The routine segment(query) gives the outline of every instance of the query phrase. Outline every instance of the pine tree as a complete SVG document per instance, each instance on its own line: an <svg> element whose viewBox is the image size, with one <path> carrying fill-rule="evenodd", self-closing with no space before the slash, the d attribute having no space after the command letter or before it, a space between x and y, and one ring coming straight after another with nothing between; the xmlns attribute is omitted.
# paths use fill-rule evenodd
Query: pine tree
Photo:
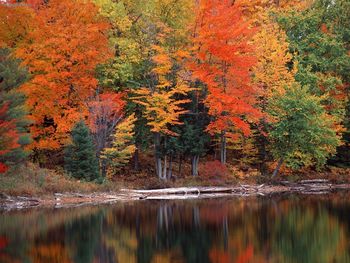
<svg viewBox="0 0 350 263"><path fill-rule="evenodd" d="M98 161L96 157L94 146L92 142L92 138L89 130L87 126L82 119L75 126L72 131L71 135L72 139L72 144L67 147L65 153L65 167L66 171L76 178L79 179L84 179L90 181L97 179L99 176L99 170Z"/></svg>
<svg viewBox="0 0 350 263"><path fill-rule="evenodd" d="M9 149L1 154L0 161L4 163L8 166L12 166L22 162L27 157L28 153L23 148L31 142L29 133L28 132L28 126L30 122L27 117L27 112L24 105L26 99L23 93L18 91L18 87L28 79L28 74L25 68L20 67L20 60L13 58L10 53L9 49L2 48L0 51L0 108L4 110L0 121L3 121L3 125L0 125L3 128L5 127L5 123L12 125L10 126L7 125L8 131L14 136L10 139L7 135L6 137L3 129L2 130L1 140L5 140L0 147L1 149L7 148ZM13 139L15 143L10 145L15 146L10 149L4 145Z"/></svg>

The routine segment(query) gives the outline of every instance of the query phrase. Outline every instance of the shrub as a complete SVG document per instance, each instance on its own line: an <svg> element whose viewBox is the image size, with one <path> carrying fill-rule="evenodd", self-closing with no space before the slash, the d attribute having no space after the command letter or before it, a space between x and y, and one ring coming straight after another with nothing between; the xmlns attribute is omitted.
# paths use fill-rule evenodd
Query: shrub
<svg viewBox="0 0 350 263"><path fill-rule="evenodd" d="M225 177L229 175L229 171L227 167L219 161L217 160L213 161L208 161L201 165L200 164L199 174L200 176L210 178L214 178L218 177L221 178Z"/></svg>

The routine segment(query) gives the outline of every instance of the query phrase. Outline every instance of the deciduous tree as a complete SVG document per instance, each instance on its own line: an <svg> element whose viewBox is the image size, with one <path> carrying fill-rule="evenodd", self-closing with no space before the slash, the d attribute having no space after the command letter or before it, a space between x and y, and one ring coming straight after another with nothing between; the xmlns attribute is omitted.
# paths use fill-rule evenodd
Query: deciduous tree
<svg viewBox="0 0 350 263"><path fill-rule="evenodd" d="M30 31L31 31L36 27L35 20L35 15L34 10L27 6L22 4L18 4L14 3L6 4L0 1L0 48L13 48L19 45L23 41L25 40Z"/></svg>
<svg viewBox="0 0 350 263"><path fill-rule="evenodd" d="M209 93L205 102L209 109L209 113L212 117L212 120L208 127L208 131L212 134L219 134L221 138L221 162L226 163L226 137L231 136L238 130L249 136L250 131L249 122L256 122L261 116L260 111L255 107L257 90L251 83L250 71L256 60L252 52L253 48L250 42L254 30L250 28L250 21L245 20L242 11L242 6L240 1L233 2L226 0L224 1L201 1L195 25L194 40L194 61L190 66L192 69L194 77L202 82L207 86Z"/></svg>
<svg viewBox="0 0 350 263"><path fill-rule="evenodd" d="M99 158L101 152L104 148L109 146L110 138L113 133L116 126L119 123L123 120L124 114L125 101L123 99L125 95L124 93L119 93L108 92L101 94L97 95L93 100L88 103L89 107L89 124L96 148L96 153Z"/></svg>
<svg viewBox="0 0 350 263"><path fill-rule="evenodd" d="M136 119L134 114L129 116L115 127L115 131L112 137L112 145L103 149L101 156L101 158L106 160L107 164L108 174L111 176L118 171L121 167L125 166L133 155L136 149L134 142L134 123Z"/></svg>
<svg viewBox="0 0 350 263"><path fill-rule="evenodd" d="M349 15L350 7L348 1L317 0L312 2L312 5L307 9L303 11L292 11L283 13L279 16L278 21L287 34L291 52L299 63L296 76L296 80L303 85L309 85L311 93L318 96L327 95L322 102L329 114L336 118L338 125L334 126L335 131L339 133L344 132L343 126L348 127L349 111L345 111L349 106L349 96L348 87L350 82L349 35L349 30L350 20ZM339 163L349 163L350 158L349 143L349 127L345 133L343 138L348 142L339 148L339 153L336 160Z"/></svg>
<svg viewBox="0 0 350 263"><path fill-rule="evenodd" d="M37 26L28 33L16 51L16 55L23 59L23 64L27 66L34 77L22 86L21 90L28 96L27 105L31 113L31 118L34 122L31 132L34 138L33 148L44 149L57 149L66 143L73 125L81 118L87 116L88 112L87 100L94 95L97 84L95 76L95 68L97 64L105 61L110 55L106 33L108 26L98 15L98 8L93 4L85 1L77 0L72 1L66 0L52 0L40 7L36 13L36 20Z"/></svg>
<svg viewBox="0 0 350 263"><path fill-rule="evenodd" d="M178 96L186 96L191 89L188 85L186 79L182 76L180 71L173 69L174 60L178 59L177 54L172 54L160 46L154 46L155 55L153 57L153 61L155 65L152 71L154 78L155 85L150 85L149 87L141 88L135 91L136 95L133 100L137 103L145 107L143 114L147 120L152 132L154 133L157 174L160 179L166 179L168 171L167 156L164 154L164 164L162 165L162 155L160 151L161 135L169 136L177 136L177 134L171 130L171 126L181 124L179 117L186 112L181 105L190 102L186 99L179 99Z"/></svg>
<svg viewBox="0 0 350 263"><path fill-rule="evenodd" d="M274 177L278 172L281 165L285 162L287 166L296 169L305 166L317 165L319 167L325 164L327 158L336 153L336 147L340 145L340 137L333 128L336 124L336 119L329 114L322 105L323 98L312 94L307 87L303 87L297 83L287 88L284 95L277 95L272 101L269 106L269 112L275 118L275 122L270 133L272 152L274 156L279 162L273 174Z"/></svg>

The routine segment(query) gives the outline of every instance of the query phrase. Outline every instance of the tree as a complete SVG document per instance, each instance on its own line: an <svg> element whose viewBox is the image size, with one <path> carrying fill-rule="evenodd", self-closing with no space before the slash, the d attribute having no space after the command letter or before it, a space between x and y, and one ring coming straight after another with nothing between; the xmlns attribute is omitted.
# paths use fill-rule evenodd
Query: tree
<svg viewBox="0 0 350 263"><path fill-rule="evenodd" d="M30 123L27 111L24 105L26 99L23 93L19 92L19 86L28 79L28 71L24 68L20 67L20 61L12 56L9 49L0 48L0 91L1 125L1 131L0 162L4 163L8 166L12 166L20 163L24 161L28 154L28 151L24 149L31 141L28 131L28 127Z"/></svg>
<svg viewBox="0 0 350 263"><path fill-rule="evenodd" d="M181 75L181 71L172 69L174 61L179 60L178 54L169 53L164 47L154 45L155 54L153 57L153 61L155 65L152 71L156 85L151 84L149 87L139 89L135 91L136 96L133 98L134 102L139 104L145 107L143 114L148 121L147 125L150 127L154 135L154 139L156 163L156 170L157 174L160 179L167 179L168 175L168 166L166 152L163 157L164 164L162 166L161 139L161 135L165 136L164 139L165 149L166 147L166 136L177 136L177 134L171 130L171 126L182 124L179 120L179 117L186 112L181 105L190 102L186 99L177 99L179 95L185 96L191 90L187 83L186 79Z"/></svg>
<svg viewBox="0 0 350 263"><path fill-rule="evenodd" d="M296 169L305 166L317 165L319 167L325 164L327 158L336 153L336 147L340 145L340 136L335 132L334 127L336 124L336 119L329 114L322 105L323 98L311 94L308 88L298 84L294 84L286 90L285 95L277 95L273 99L269 106L269 112L275 119L275 121L269 135L272 143L272 152L275 158L278 159L278 164L272 176L276 176L281 165L285 162L287 166Z"/></svg>
<svg viewBox="0 0 350 263"><path fill-rule="evenodd" d="M19 138L17 133L15 124L13 120L8 121L7 118L8 110L8 106L9 105L5 104L0 106L0 173L4 173L8 170L8 166L5 163L4 159L5 155L12 151L20 146L17 142Z"/></svg>
<svg viewBox="0 0 350 263"><path fill-rule="evenodd" d="M250 22L244 19L240 2L231 3L231 1L226 0L224 1L201 1L195 25L194 40L194 62L189 65L193 72L193 77L199 80L207 86L209 94L205 101L212 119L207 129L212 134L219 134L221 139L221 162L226 163L226 137L232 137L235 132L240 131L247 136L250 132L249 122L257 121L261 116L260 111L255 107L257 90L251 85L250 70L255 63L255 59L252 53L253 47L249 42L254 31L250 27Z"/></svg>
<svg viewBox="0 0 350 263"><path fill-rule="evenodd" d="M255 145L258 150L258 161L261 173L263 174L267 173L266 162L270 158L268 150L268 131L271 124L271 119L268 115L267 110L269 102L273 96L273 94L279 93L282 95L285 91L285 87L291 86L295 81L294 77L296 73L296 66L291 69L293 63L292 59L292 55L289 51L289 46L286 34L282 31L278 25L268 13L269 9L265 12L260 12L260 16L258 20L259 26L259 31L253 36L253 43L255 47L255 53L257 58L257 62L253 68L253 81L259 88L259 94L257 102L257 105L264 114L264 115L256 124L254 128L255 132L254 133Z"/></svg>
<svg viewBox="0 0 350 263"><path fill-rule="evenodd" d="M89 124L96 147L96 151L98 158L105 147L109 146L110 138L117 124L121 122L123 118L124 114L125 101L123 100L124 96L124 93L118 93L108 92L101 94L97 95L93 100L89 102Z"/></svg>
<svg viewBox="0 0 350 263"><path fill-rule="evenodd" d="M65 152L65 167L66 171L74 177L78 179L83 179L87 181L91 181L99 178L99 167L95 152L95 148L92 142L92 138L88 127L83 120L80 120L74 127L71 134L72 139L72 143L66 147Z"/></svg>
<svg viewBox="0 0 350 263"><path fill-rule="evenodd" d="M307 9L301 12L296 11L284 12L278 16L278 21L287 34L291 52L299 63L296 76L296 80L303 85L309 85L311 89L311 93L320 96L329 94L322 103L325 107L328 113L337 118L338 125L333 128L339 133L343 132L343 126L348 127L349 112L345 110L349 107L349 91L348 87L350 82L349 37L349 32L350 20L349 16L350 6L348 1L341 0L337 1L327 0L312 1L312 5ZM349 163L350 158L349 143L349 128L344 133L345 144L338 148L337 162L345 164Z"/></svg>
<svg viewBox="0 0 350 263"><path fill-rule="evenodd" d="M199 159L207 152L210 139L210 135L206 132L206 128L209 122L209 117L207 114L207 109L203 103L203 99L206 95L206 91L205 88L197 83L192 83L192 86L197 86L197 88L188 93L187 99L188 97L189 102L183 105L184 109L188 112L180 117L180 121L184 124L174 127L173 129L178 135L169 138L169 150L173 156L178 155L179 157L179 167L178 172L181 176L183 161L190 157L191 161L191 170L192 176L198 176L198 171Z"/></svg>
<svg viewBox="0 0 350 263"><path fill-rule="evenodd" d="M140 51L141 49L140 42L138 42L137 33L134 25L139 20L140 16L133 18L133 10L128 9L127 1L99 0L92 0L99 8L99 13L108 20L111 25L108 35L110 45L114 52L114 56L105 63L98 66L97 73L98 71L98 78L101 86L111 88L115 90L123 90L130 84L129 81L133 79L136 74L135 70L136 66L141 62L142 53Z"/></svg>
<svg viewBox="0 0 350 263"><path fill-rule="evenodd" d="M40 7L36 14L36 27L32 28L21 43L16 49L16 55L24 60L22 65L26 65L33 76L30 81L22 85L21 90L28 96L27 105L31 113L31 119L35 122L31 127L31 132L34 138L32 148L45 149L57 149L67 143L69 133L76 122L81 118L85 118L88 114L88 108L87 101L94 96L97 84L95 73L96 65L105 61L110 55L106 33L108 26L98 14L97 6L86 1L76 0L51 0L46 4Z"/></svg>
<svg viewBox="0 0 350 263"><path fill-rule="evenodd" d="M191 170L192 176L198 176L198 170L199 158L204 154L206 150L206 146L209 141L208 134L206 134L203 125L202 128L198 119L195 125L188 122L184 122L183 132L181 135L184 151L184 155L187 155L191 157Z"/></svg>
<svg viewBox="0 0 350 263"><path fill-rule="evenodd" d="M113 134L113 138L111 147L104 148L101 154L101 158L107 160L107 169L110 168L109 172L115 173L123 166L127 164L134 153L136 149L133 141L134 135L134 123L136 119L134 114L129 116L115 127L115 133Z"/></svg>

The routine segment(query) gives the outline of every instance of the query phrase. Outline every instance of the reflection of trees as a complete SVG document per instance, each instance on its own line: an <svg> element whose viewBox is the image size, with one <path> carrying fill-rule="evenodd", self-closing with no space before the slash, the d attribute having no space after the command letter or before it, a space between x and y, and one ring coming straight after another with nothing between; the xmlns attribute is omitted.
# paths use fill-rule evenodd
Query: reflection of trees
<svg viewBox="0 0 350 263"><path fill-rule="evenodd" d="M317 213L310 208L303 209L301 208L291 208L291 210L281 216L275 223L273 247L276 253L281 255L283 262L306 262L310 263L335 262L350 262L349 254L344 250L346 239L343 229L335 218L331 217L327 211L323 209L319 209Z"/></svg>
<svg viewBox="0 0 350 263"><path fill-rule="evenodd" d="M29 262L37 260L40 262L40 258L46 258L50 256L51 258L41 262L57 262L56 257L64 255L64 247L62 247L60 243L64 237L60 230L63 224L69 224L76 220L92 213L95 213L99 209L92 207L84 207L79 209L35 209L20 211L14 211L2 213L0 217L0 236L6 236L7 243L5 248L0 251L0 262L9 262L13 263L18 262ZM60 254L56 253L57 250L62 250Z"/></svg>
<svg viewBox="0 0 350 263"><path fill-rule="evenodd" d="M121 225L118 221L118 217L111 210L107 210L105 217L102 238L100 246L104 248L105 254L98 257L101 262L118 262L120 263L125 262L132 263L137 262L136 251L138 245L138 241L136 235L136 229Z"/></svg>
<svg viewBox="0 0 350 263"><path fill-rule="evenodd" d="M56 243L50 243L48 244L39 244L33 247L31 252L30 254L32 263L48 263L46 262L55 263L70 263L72 262L69 258L66 248L62 244Z"/></svg>
<svg viewBox="0 0 350 263"><path fill-rule="evenodd" d="M211 236L209 232L205 227L200 225L199 210L196 205L186 207L182 206L177 206L166 204L162 204L158 207L157 216L157 231L155 241L152 249L153 251L152 262L172 262L177 259L180 262L209 262L208 252L211 241Z"/></svg>
<svg viewBox="0 0 350 263"><path fill-rule="evenodd" d="M6 238L0 244L0 262L82 262L86 263L93 262L137 262L141 263L164 262L241 262L350 262L348 250L349 244L347 239L346 216L342 214L347 207L334 207L331 202L310 197L306 198L281 198L274 198L274 202L268 199L228 199L188 201L152 202L134 202L103 207L51 210L35 210L28 212L3 214L0 219L0 237ZM339 218L343 218L342 224Z"/></svg>
<svg viewBox="0 0 350 263"><path fill-rule="evenodd" d="M92 262L97 245L100 239L101 233L102 217L102 213L97 213L90 215L86 216L69 224L65 224L65 241L70 250L72 260L76 263L88 263Z"/></svg>

